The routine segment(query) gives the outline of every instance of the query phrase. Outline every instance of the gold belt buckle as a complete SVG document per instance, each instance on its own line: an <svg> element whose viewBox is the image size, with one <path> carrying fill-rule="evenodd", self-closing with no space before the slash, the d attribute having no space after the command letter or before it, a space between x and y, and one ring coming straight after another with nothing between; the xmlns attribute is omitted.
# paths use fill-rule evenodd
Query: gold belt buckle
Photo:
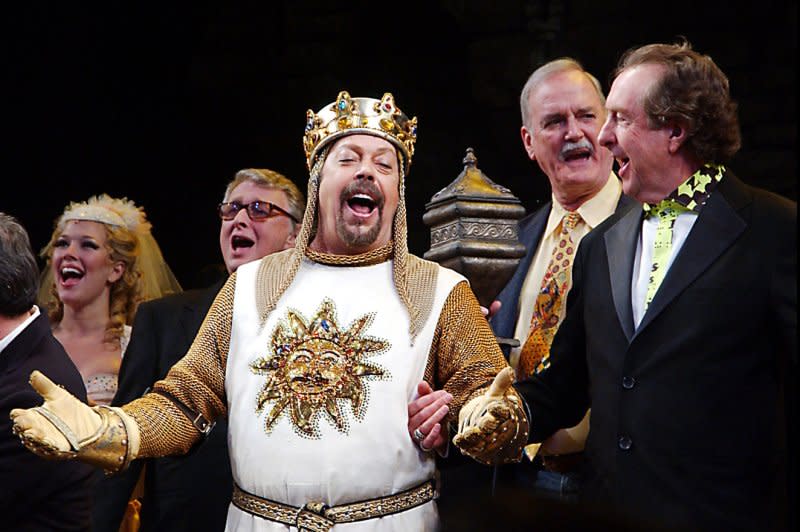
<svg viewBox="0 0 800 532"><path fill-rule="evenodd" d="M313 532L328 532L336 523L326 517L325 512L329 508L327 504L321 502L311 501L300 507L295 517L295 526L302 532L306 531Z"/></svg>

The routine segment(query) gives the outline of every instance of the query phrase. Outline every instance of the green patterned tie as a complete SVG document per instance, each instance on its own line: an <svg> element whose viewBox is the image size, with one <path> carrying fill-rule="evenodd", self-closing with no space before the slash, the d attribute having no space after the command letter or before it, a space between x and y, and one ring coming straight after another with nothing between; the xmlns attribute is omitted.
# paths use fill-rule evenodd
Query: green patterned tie
<svg viewBox="0 0 800 532"><path fill-rule="evenodd" d="M665 276L667 265L671 252L672 246L673 228L679 213L692 210L673 200L666 199L654 205L650 205L646 207L648 217L658 216L658 224L655 235L652 265L645 300L645 310L648 308Z"/></svg>
<svg viewBox="0 0 800 532"><path fill-rule="evenodd" d="M647 217L658 216L659 220L655 237L652 264L645 301L645 310L648 308L665 276L668 262L672 248L673 227L680 212L700 211L723 176L726 170L723 165L710 163L704 165L685 181L665 199L654 205L644 204L643 207Z"/></svg>

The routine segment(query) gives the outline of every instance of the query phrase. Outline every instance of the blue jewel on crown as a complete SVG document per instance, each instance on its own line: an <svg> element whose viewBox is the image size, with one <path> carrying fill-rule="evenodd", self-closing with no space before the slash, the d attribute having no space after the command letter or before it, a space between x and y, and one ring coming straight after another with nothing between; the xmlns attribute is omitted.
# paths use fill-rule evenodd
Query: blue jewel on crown
<svg viewBox="0 0 800 532"><path fill-rule="evenodd" d="M305 128L305 132L307 133L314 129L316 122L316 116L313 111L309 110L308 109L307 116L307 122Z"/></svg>
<svg viewBox="0 0 800 532"><path fill-rule="evenodd" d="M352 117L353 113L353 106L350 95L347 91L341 91L338 96L334 108L339 119Z"/></svg>

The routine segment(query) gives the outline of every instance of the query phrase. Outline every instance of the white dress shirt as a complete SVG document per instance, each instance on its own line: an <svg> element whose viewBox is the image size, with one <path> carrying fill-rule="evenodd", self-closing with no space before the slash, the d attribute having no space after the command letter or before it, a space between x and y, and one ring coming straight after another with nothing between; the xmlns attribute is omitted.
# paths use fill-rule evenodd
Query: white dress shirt
<svg viewBox="0 0 800 532"><path fill-rule="evenodd" d="M631 289L634 324L637 329L646 311L645 304L650 274L652 267L655 236L659 221L657 216L647 216L643 219L635 257ZM672 244L669 257L666 264L665 279L674 260L684 243L698 216L697 211L681 211L678 215L673 228Z"/></svg>

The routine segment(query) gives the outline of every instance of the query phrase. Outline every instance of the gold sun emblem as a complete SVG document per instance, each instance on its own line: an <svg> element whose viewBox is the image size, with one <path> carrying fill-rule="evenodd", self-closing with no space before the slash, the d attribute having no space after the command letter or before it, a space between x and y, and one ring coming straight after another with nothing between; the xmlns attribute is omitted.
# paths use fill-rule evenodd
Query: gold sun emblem
<svg viewBox="0 0 800 532"><path fill-rule="evenodd" d="M366 362L364 358L384 352L389 346L389 342L361 334L372 324L375 314L367 314L354 321L345 331L337 325L334 303L326 297L309 324L299 312L288 310L286 319L279 323L272 335L271 356L258 358L249 366L254 373L267 376L267 381L257 398L256 412L261 413L269 403L272 407L265 421L265 429L269 433L283 412L287 410L292 424L302 436L319 438L318 421L321 410L340 432L346 432L348 423L341 410L342 404L349 400L355 419L362 419L368 392L363 380L389 377L388 372L379 366Z"/></svg>

